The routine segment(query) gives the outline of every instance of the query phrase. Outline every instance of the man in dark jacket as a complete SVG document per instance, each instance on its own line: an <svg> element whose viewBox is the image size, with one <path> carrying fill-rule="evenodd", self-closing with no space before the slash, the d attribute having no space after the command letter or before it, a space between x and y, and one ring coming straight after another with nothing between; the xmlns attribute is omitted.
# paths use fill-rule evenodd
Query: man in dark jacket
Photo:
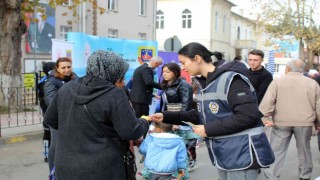
<svg viewBox="0 0 320 180"><path fill-rule="evenodd" d="M125 165L121 152L112 145L106 136L106 134L119 145L119 149L126 151L130 148L128 140L134 140L139 138L148 131L149 124L146 120L136 118L133 110L124 91L120 88L116 88L114 84L123 78L129 66L120 56L112 52L100 50L91 55L88 59L86 75L78 80L71 81L60 88L56 96L51 103L45 115L45 122L51 127L59 130L58 139L55 155L55 163L57 179L102 180L108 179L113 180L123 180L127 179ZM84 107L86 106L88 111Z"/></svg>
<svg viewBox="0 0 320 180"><path fill-rule="evenodd" d="M153 95L153 88L161 89L160 84L155 82L154 82L153 78L154 80L153 70L162 64L162 58L158 56L151 58L149 64L145 63L138 67L134 72L132 81L132 85L130 93L130 99L131 101L137 117L141 117L143 115L148 115L149 113L149 105L151 104Z"/></svg>
<svg viewBox="0 0 320 180"><path fill-rule="evenodd" d="M273 79L272 74L263 67L262 64L264 56L264 53L260 50L253 50L249 52L248 59L248 63L250 67L249 72L250 70L249 78L252 84L255 89L257 97L258 104L260 104L269 85Z"/></svg>

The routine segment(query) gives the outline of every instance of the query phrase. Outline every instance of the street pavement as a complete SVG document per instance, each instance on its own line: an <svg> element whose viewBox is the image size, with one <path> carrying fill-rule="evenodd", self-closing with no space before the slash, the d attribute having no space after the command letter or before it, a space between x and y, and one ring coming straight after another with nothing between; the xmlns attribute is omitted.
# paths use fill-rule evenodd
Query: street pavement
<svg viewBox="0 0 320 180"><path fill-rule="evenodd" d="M39 138L33 139L11 144L4 144L0 145L0 180L17 180L21 179L28 180L43 180L47 179L48 173L48 164L44 162L42 152L42 140ZM207 150L203 142L197 150L198 168L190 173L190 179L201 180L218 180L218 174L216 168L212 165L208 156ZM297 152L295 146L295 140L293 137L289 147L289 148L284 166L282 173L281 180L292 180L299 179L298 174L298 163ZM313 162L314 167L313 170L312 180L320 176L320 163L319 165L320 155L318 149L316 136L313 136L311 142L312 146ZM142 169L143 165L138 162L137 163L139 171ZM140 160L141 157L136 148L137 160ZM258 180L262 180L264 179L262 174L260 174Z"/></svg>

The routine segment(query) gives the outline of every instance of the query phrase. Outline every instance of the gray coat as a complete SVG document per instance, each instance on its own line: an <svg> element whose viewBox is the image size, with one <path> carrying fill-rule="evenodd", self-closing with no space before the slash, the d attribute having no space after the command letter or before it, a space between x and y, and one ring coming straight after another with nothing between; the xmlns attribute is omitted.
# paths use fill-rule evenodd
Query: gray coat
<svg viewBox="0 0 320 180"><path fill-rule="evenodd" d="M77 80L69 82L60 88L57 95L53 100L48 109L45 115L45 123L54 128L58 128L59 132L59 137L56 149L55 159L56 173L57 178L61 180L67 179L70 180L103 180L107 179L126 180L123 160L120 154L107 140L103 132L99 131L85 112L83 105L86 104L89 112L92 114L93 120L98 122L102 129L124 149L128 148L128 140L132 140L140 138L148 129L148 121L136 118L134 111L130 105L127 97L123 90L117 88L107 80L103 80L89 76L86 76Z"/></svg>

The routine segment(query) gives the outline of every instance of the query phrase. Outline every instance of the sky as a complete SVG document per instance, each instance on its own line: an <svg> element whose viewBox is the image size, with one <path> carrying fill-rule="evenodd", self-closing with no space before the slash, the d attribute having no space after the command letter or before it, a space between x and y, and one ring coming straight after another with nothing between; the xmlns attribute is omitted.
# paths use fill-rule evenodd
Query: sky
<svg viewBox="0 0 320 180"><path fill-rule="evenodd" d="M245 17L249 17L250 15L248 10L251 10L252 8L250 2L250 0L228 0L231 2L237 5L237 6L232 8L232 12L233 11Z"/></svg>
<svg viewBox="0 0 320 180"><path fill-rule="evenodd" d="M228 0L239 6L244 6L242 5L250 4L250 0Z"/></svg>
<svg viewBox="0 0 320 180"><path fill-rule="evenodd" d="M257 8L253 8L251 4L251 1L253 0L228 0L231 2L237 5L237 6L232 8L232 12L233 11L239 14L245 16L243 17L247 17L251 19L255 19L254 17L250 17L250 15L249 13L253 11L259 12L258 6ZM311 5L310 3L316 3L316 4L317 5L312 8L318 9L320 8L320 4L319 0L307 0L306 3L306 5ZM315 20L320 19L320 11L315 11L313 15L313 16ZM238 10L242 8L243 10L243 14ZM293 7L295 7L294 2L295 1L292 1ZM320 21L318 22L315 23L320 25ZM254 0L253 2L255 2Z"/></svg>

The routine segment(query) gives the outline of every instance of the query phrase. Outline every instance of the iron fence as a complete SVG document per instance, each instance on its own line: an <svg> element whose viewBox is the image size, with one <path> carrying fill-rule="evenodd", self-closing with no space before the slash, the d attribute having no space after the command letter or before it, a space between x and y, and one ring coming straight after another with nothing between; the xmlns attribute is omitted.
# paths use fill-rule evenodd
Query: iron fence
<svg viewBox="0 0 320 180"><path fill-rule="evenodd" d="M0 138L1 136L1 129L17 127L24 126L33 125L42 123L43 119L42 112L39 106L37 101L38 101L36 93L36 89L32 87L29 88L25 87L0 87L7 96L9 97L5 104L0 104Z"/></svg>

